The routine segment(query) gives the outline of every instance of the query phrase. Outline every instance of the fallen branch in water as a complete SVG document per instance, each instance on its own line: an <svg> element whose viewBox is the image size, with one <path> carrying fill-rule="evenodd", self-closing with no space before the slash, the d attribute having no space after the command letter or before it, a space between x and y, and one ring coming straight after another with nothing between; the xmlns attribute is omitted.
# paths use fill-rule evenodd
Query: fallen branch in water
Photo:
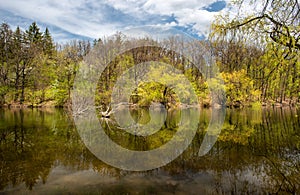
<svg viewBox="0 0 300 195"><path fill-rule="evenodd" d="M108 118L110 118L110 115L114 112L110 105L109 105L106 111L105 112L101 112L101 117Z"/></svg>

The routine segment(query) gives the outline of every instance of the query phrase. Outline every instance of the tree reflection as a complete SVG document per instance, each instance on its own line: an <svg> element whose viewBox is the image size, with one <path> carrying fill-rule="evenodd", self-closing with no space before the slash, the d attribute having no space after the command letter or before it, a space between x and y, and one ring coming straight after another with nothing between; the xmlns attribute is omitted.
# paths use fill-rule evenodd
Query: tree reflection
<svg viewBox="0 0 300 195"><path fill-rule="evenodd" d="M58 161L65 165L78 168L79 169L83 169L88 167L86 159L91 158L85 147L80 141L74 129L63 112L50 112L34 110L1 110L1 119L1 127L0 156L1 154L0 163L0 190L11 184L14 186L24 182L27 188L31 190L36 183L40 180L45 183L50 172L54 164Z"/></svg>
<svg viewBox="0 0 300 195"><path fill-rule="evenodd" d="M208 110L201 110L200 119L196 119L191 116L191 120L199 120L198 131L193 141L188 149L170 164L156 170L138 173L145 178L153 177L157 179L152 183L148 183L143 192L153 192L158 193L162 192L179 191L186 192L191 191L212 194L231 193L235 194L254 193L299 193L300 183L300 129L299 110L293 109L273 108L275 109L252 110L248 109L238 110L228 110L221 136L208 155L199 157L198 152L212 113ZM47 180L53 168L61 165L74 171L87 170L92 170L98 174L113 177L120 181L128 175L133 175L137 173L120 170L107 165L96 158L83 144L67 114L61 110L0 110L0 191L23 184L30 190L38 183L47 184ZM154 142L155 137L150 141L137 140L134 144L130 136L121 133L121 143L132 148L141 147L151 148L164 144L163 140ZM158 135L161 137L168 136L164 130L175 131L179 123L180 113L173 111L169 115ZM128 189L117 185L103 187L108 192L132 192L132 186L136 186L137 181L130 179ZM114 126L105 130L112 139L119 139L118 130L113 131ZM160 179L165 177L172 178L167 181Z"/></svg>
<svg viewBox="0 0 300 195"><path fill-rule="evenodd" d="M229 127L225 124L230 124L235 127L229 130L225 130L221 135L230 131L234 131L233 134L227 134L227 139L225 140L221 137L212 149L209 154L200 158L197 155L197 151L203 138L204 133L199 132L190 148L174 162L165 167L173 174L186 174L192 177L191 175L201 173L208 173L213 177L214 189L212 194L226 193L241 194L248 193L252 194L271 193L290 193L295 194L299 193L300 184L299 180L300 176L300 154L299 145L300 141L299 137L300 131L299 114L299 110L293 109L275 108L273 109L264 109L260 111L246 110L231 110L227 112L224 128ZM246 130L250 128L252 129L249 135ZM209 117L208 113L206 119L199 119L206 121ZM242 138L246 142L239 142ZM240 139L233 139L236 137Z"/></svg>

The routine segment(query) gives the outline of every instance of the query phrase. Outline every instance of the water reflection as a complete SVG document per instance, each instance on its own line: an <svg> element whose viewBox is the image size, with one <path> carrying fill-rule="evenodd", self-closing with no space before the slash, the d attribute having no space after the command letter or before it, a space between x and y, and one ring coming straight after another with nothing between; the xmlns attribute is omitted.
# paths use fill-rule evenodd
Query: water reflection
<svg viewBox="0 0 300 195"><path fill-rule="evenodd" d="M171 163L161 168L145 172L132 172L120 170L107 165L99 160L87 150L77 133L67 113L60 109L50 110L10 110L4 109L0 110L0 192L11 193L22 193L31 191L37 193L69 193L80 192L85 193L90 192L108 194L132 193L153 194L176 193L187 194L214 194L231 193L235 194L252 193L300 193L300 137L300 111L295 109L274 108L274 109L253 110L249 109L239 110L228 110L222 132L216 144L207 155L199 157L198 152L208 125L211 112L207 110L202 110L199 119L191 118L191 120L199 120L198 132L189 148L181 155ZM141 140L137 140L135 145L130 144L133 139L109 122L103 124L113 140L127 147L136 149L140 147L146 149L164 143L148 141L146 145ZM168 138L167 132L175 131L178 124L178 113L174 112L165 122L162 127L160 136ZM150 119L140 119L135 115L138 120L145 121Z"/></svg>
<svg viewBox="0 0 300 195"><path fill-rule="evenodd" d="M114 119L114 115L112 119L102 118L101 120L101 124L105 132L113 141L121 146L131 150L141 151L145 151L154 149L160 146L165 144L171 140L178 129L181 117L181 110L177 109L171 110L166 113L165 110L149 110L149 108L143 108L139 109L135 109L131 110L128 114L126 110L122 110L118 112L118 119L116 122Z"/></svg>

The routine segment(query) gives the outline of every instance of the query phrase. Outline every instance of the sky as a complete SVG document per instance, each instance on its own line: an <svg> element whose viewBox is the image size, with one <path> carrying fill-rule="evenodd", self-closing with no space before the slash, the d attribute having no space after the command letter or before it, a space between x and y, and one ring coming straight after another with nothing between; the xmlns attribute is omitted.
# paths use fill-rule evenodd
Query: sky
<svg viewBox="0 0 300 195"><path fill-rule="evenodd" d="M34 0L0 0L0 17L1 23L8 23L13 30L19 25L25 31L34 20L40 26L42 31L47 26L56 42L64 42L74 39L88 39L92 40L111 35L119 31L129 30L137 27L150 26L166 28L174 28L183 31L196 38L201 39L206 38L209 32L210 25L216 15L222 12L229 10L229 0L72 0L46 0L42 1Z"/></svg>

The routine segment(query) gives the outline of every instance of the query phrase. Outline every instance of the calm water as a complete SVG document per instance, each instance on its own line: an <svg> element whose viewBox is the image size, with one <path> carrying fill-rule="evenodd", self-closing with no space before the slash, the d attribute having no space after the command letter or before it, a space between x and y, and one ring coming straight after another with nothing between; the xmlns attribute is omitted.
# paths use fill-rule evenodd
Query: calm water
<svg viewBox="0 0 300 195"><path fill-rule="evenodd" d="M285 108L270 108L272 109L254 110L249 109L237 110L227 110L224 126L217 142L207 155L199 157L198 152L208 125L211 112L207 110L201 110L200 118L189 116L189 120L199 120L198 130L191 144L186 151L172 162L165 166L151 171L139 172L124 171L110 166L97 159L85 146L75 128L71 118L65 111L57 109L36 109L12 110L4 109L0 110L0 193L9 194L29 193L42 194L67 194L71 193L114 194L231 194L300 193L300 110ZM158 125L162 128L148 137L134 136L117 127L115 121L110 119L102 120L102 125L105 129L106 134L110 136L113 141L131 150L148 150L158 147L171 139L180 122L180 115L186 114L176 110L171 113L159 114L152 118L153 126ZM148 112L144 110L139 110L131 113L132 119L141 124L146 124L150 121Z"/></svg>

